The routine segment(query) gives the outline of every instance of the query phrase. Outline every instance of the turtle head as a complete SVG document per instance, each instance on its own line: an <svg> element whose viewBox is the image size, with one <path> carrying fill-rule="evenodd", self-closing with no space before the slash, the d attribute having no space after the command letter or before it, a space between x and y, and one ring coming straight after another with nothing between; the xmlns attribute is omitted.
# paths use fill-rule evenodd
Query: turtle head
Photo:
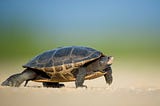
<svg viewBox="0 0 160 106"><path fill-rule="evenodd" d="M112 65L113 61L113 57L111 56L104 56L106 57L101 57L98 62L99 62L99 64L97 68L98 68L98 70L106 73L106 71L103 71Z"/></svg>
<svg viewBox="0 0 160 106"><path fill-rule="evenodd" d="M112 82L113 81L112 72L111 66L113 62L114 57L110 56L106 57L108 56L104 57L101 57L100 62L99 60L100 63L101 71L105 73L104 75L106 82L106 83L110 85Z"/></svg>
<svg viewBox="0 0 160 106"><path fill-rule="evenodd" d="M100 65L103 66L108 66L112 65L114 58L115 57L109 56L104 56L106 57L101 57L99 63L100 61Z"/></svg>

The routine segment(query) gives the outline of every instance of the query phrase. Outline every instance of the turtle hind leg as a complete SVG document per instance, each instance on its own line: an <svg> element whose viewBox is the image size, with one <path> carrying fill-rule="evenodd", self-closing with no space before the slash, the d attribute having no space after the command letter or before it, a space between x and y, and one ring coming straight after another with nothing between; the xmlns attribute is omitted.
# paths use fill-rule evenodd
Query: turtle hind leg
<svg viewBox="0 0 160 106"><path fill-rule="evenodd" d="M56 88L60 88L66 86L63 84L59 84L59 82L43 82L43 86L45 87Z"/></svg>
<svg viewBox="0 0 160 106"><path fill-rule="evenodd" d="M19 73L17 74L15 74L11 76L3 82L2 83L1 85L4 86L9 86L18 87L22 84L20 83L23 83L23 78L21 78L21 74Z"/></svg>
<svg viewBox="0 0 160 106"><path fill-rule="evenodd" d="M25 81L31 80L35 78L36 78L37 75L34 71L27 69L25 70L21 73L15 74L6 79L1 85L3 86L7 86L18 87Z"/></svg>

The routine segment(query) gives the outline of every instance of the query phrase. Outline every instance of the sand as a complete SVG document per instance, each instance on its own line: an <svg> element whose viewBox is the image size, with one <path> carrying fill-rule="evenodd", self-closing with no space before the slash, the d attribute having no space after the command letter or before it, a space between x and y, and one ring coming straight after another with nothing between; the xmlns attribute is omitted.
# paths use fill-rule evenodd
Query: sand
<svg viewBox="0 0 160 106"><path fill-rule="evenodd" d="M48 105L61 106L111 106L118 106L116 105L123 106L160 106L160 88L158 75L153 75L155 76L149 75L148 77L145 73L145 76L141 75L134 74L121 72L116 75L114 75L115 79L112 85L110 86L106 85L105 81L103 77L92 80L85 81L85 84L88 85L88 88L80 88L76 89L74 83L74 82L65 83L66 87L62 88L44 88L41 83L33 82L29 82L28 86L27 87L23 87L23 83L22 86L18 88L14 87L4 87L0 86L0 106L44 106ZM1 83L7 76L8 75L6 75L0 78Z"/></svg>
<svg viewBox="0 0 160 106"><path fill-rule="evenodd" d="M126 67L126 63L125 66L121 65L118 66L114 65L113 68L113 76L114 80L111 86L108 86L105 81L103 77L102 77L92 80L85 81L85 85L89 86L88 87L87 89L83 88L80 88L76 89L74 83L74 82L63 83L66 85L64 88L44 88L41 83L33 82L29 82L28 86L26 87L23 86L24 84L17 88L15 87L6 87L0 86L0 106L56 106L160 106L160 75L159 71L155 71L158 73L152 72L149 70L154 68L150 67L141 67L141 64L138 68L133 65ZM9 63L10 67L7 67L8 64L0 64L1 68L0 75L0 83L6 79L6 78L14 73L19 72L21 72L22 68L20 68L20 64L15 63L17 64L12 63L14 64L10 64ZM159 70L159 68L155 68L154 70ZM137 70L135 72L135 69L139 69Z"/></svg>

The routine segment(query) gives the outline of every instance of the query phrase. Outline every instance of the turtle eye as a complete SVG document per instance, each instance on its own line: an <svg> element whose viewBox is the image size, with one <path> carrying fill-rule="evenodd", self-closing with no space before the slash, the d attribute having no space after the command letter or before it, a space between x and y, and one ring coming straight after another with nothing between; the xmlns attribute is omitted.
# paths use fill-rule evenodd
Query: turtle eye
<svg viewBox="0 0 160 106"><path fill-rule="evenodd" d="M108 56L108 61L111 57L113 56Z"/></svg>

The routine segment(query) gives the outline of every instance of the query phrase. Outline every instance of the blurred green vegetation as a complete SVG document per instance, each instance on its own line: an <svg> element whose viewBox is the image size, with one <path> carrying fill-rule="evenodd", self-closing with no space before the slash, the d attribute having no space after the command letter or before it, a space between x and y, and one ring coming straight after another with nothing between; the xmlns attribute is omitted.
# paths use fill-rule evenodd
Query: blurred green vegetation
<svg viewBox="0 0 160 106"><path fill-rule="evenodd" d="M160 56L160 43L159 41L160 37L157 35L152 33L144 32L113 32L108 33L92 34L88 33L88 35L83 33L79 33L79 36L77 33L73 33L69 35L61 35L53 33L47 33L39 31L40 32L33 31L29 28L22 26L14 25L7 28L2 26L0 26L0 57L1 59L18 58L30 57L38 54L46 50L51 49L62 46L76 45L87 46L92 47L103 52L108 55L112 55L119 58L133 58L137 57L146 58L154 58L158 60L159 60Z"/></svg>

